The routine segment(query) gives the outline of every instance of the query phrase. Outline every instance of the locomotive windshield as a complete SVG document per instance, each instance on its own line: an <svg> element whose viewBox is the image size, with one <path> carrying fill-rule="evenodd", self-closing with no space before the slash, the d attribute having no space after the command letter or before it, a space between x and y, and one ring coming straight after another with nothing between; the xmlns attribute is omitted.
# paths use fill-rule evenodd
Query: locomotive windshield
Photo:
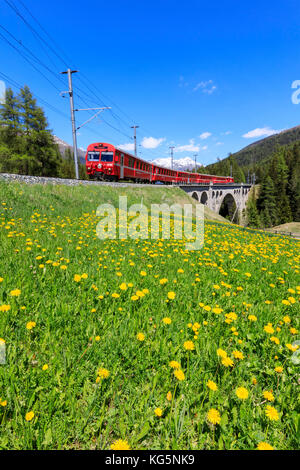
<svg viewBox="0 0 300 470"><path fill-rule="evenodd" d="M87 160L90 161L99 161L99 152L91 151L89 152L88 153Z"/></svg>
<svg viewBox="0 0 300 470"><path fill-rule="evenodd" d="M104 162L112 162L113 160L113 152L102 152L101 155L101 161Z"/></svg>

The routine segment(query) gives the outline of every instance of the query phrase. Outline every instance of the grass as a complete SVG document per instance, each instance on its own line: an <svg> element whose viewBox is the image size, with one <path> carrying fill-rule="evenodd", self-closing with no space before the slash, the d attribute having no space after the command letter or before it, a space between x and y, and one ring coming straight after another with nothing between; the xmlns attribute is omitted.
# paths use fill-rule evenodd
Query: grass
<svg viewBox="0 0 300 470"><path fill-rule="evenodd" d="M299 323L299 242L282 237L269 237L260 232L249 232L227 225L205 222L205 247L199 251L186 251L184 240L98 240L95 231L99 219L94 213L101 202L116 203L118 196L125 191L130 204L142 200L147 205L153 202L175 202L180 190L167 188L160 195L155 188L131 189L26 185L0 182L0 232L1 246L0 271L0 343L6 347L6 364L0 365L0 449L104 449L129 445L133 449L256 449L263 442L277 449L296 449L299 445L299 374L296 353ZM170 361L177 361L176 370L170 366Z"/></svg>
<svg viewBox="0 0 300 470"><path fill-rule="evenodd" d="M300 222L291 222L289 223L284 224L277 226L275 226L268 230L273 231L289 233L291 232L293 234L300 234Z"/></svg>

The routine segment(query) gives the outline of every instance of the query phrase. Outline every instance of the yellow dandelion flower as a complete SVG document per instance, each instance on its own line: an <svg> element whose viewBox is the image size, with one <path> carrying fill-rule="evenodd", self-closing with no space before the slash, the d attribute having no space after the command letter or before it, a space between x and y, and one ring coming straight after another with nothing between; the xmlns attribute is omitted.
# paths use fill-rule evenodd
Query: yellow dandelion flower
<svg viewBox="0 0 300 470"><path fill-rule="evenodd" d="M262 442L259 443L257 447L257 450L274 450L274 449L271 445L267 443L262 441Z"/></svg>
<svg viewBox="0 0 300 470"><path fill-rule="evenodd" d="M180 369L175 369L174 372L174 376L178 379L176 380L183 381L185 379L185 375L183 371Z"/></svg>
<svg viewBox="0 0 300 470"><path fill-rule="evenodd" d="M44 364L42 367L42 370L45 371L49 368L48 364Z"/></svg>
<svg viewBox="0 0 300 470"><path fill-rule="evenodd" d="M268 400L269 401L274 401L274 396L272 392L268 391L264 391L263 394L264 398Z"/></svg>
<svg viewBox="0 0 300 470"><path fill-rule="evenodd" d="M219 314L224 310L218 307L215 307L212 309L213 313L218 314Z"/></svg>
<svg viewBox="0 0 300 470"><path fill-rule="evenodd" d="M171 324L172 320L170 319L172 318L167 317L163 318L163 320L162 320L164 324L168 325Z"/></svg>
<svg viewBox="0 0 300 470"><path fill-rule="evenodd" d="M32 420L34 416L34 412L32 411L28 412L27 412L25 416L25 420L29 422L30 421Z"/></svg>
<svg viewBox="0 0 300 470"><path fill-rule="evenodd" d="M251 314L251 315L248 316L248 319L253 322L257 321L257 317L256 316Z"/></svg>
<svg viewBox="0 0 300 470"><path fill-rule="evenodd" d="M272 421L278 421L279 419L279 415L276 409L273 407L269 405L268 404L265 410L265 413L268 418Z"/></svg>
<svg viewBox="0 0 300 470"><path fill-rule="evenodd" d="M105 378L105 379L109 377L110 373L109 370L108 370L104 368L99 368L98 372L98 376L101 378Z"/></svg>
<svg viewBox="0 0 300 470"><path fill-rule="evenodd" d="M141 340L141 342L145 340L145 335L143 333L139 332L136 337L140 342Z"/></svg>
<svg viewBox="0 0 300 470"><path fill-rule="evenodd" d="M167 396L166 394L166 399L169 401L173 400L172 399L172 395L171 391L168 391Z"/></svg>
<svg viewBox="0 0 300 470"><path fill-rule="evenodd" d="M111 444L110 449L115 450L130 450L130 446L127 440L118 439Z"/></svg>
<svg viewBox="0 0 300 470"><path fill-rule="evenodd" d="M247 399L249 395L248 390L244 387L238 387L235 392L237 396L239 399L243 400Z"/></svg>
<svg viewBox="0 0 300 470"><path fill-rule="evenodd" d="M206 384L209 389L213 391L216 391L218 388L216 383L211 380L208 380L207 384Z"/></svg>
<svg viewBox="0 0 300 470"><path fill-rule="evenodd" d="M208 411L207 415L207 419L209 422L210 423L214 425L219 424L221 420L221 417L219 411L216 409L212 408Z"/></svg>
<svg viewBox="0 0 300 470"><path fill-rule="evenodd" d="M269 323L268 325L264 326L264 331L269 334L273 334L274 332L274 328L273 330L272 324Z"/></svg>
<svg viewBox="0 0 300 470"><path fill-rule="evenodd" d="M161 408L156 408L154 411L155 415L159 417L161 417L163 413Z"/></svg>
<svg viewBox="0 0 300 470"><path fill-rule="evenodd" d="M270 336L270 341L271 341L278 345L280 344L280 342L279 338L278 338L274 336L272 336L271 338Z"/></svg>
<svg viewBox="0 0 300 470"><path fill-rule="evenodd" d="M289 350L293 352L297 350L299 347L298 345L293 346L293 345L289 343L287 344L286 345L286 346Z"/></svg>
<svg viewBox="0 0 300 470"><path fill-rule="evenodd" d="M226 358L223 358L221 362L222 362L222 364L226 367L233 367L234 363L229 357L224 357Z"/></svg>
<svg viewBox="0 0 300 470"><path fill-rule="evenodd" d="M179 362L172 360L174 361L171 361L169 362L169 366L174 369L179 369L181 368L181 364L180 366Z"/></svg>
<svg viewBox="0 0 300 470"><path fill-rule="evenodd" d="M168 293L168 299L171 300L175 299L176 294L174 293L176 292L171 291L169 292Z"/></svg>
<svg viewBox="0 0 300 470"><path fill-rule="evenodd" d="M227 355L226 351L225 351L220 348L218 349L217 350L217 354L219 357L226 358L227 356Z"/></svg>
<svg viewBox="0 0 300 470"><path fill-rule="evenodd" d="M194 345L193 341L185 341L184 343L184 347L186 350L190 350L190 351L195 349L195 345Z"/></svg>
<svg viewBox="0 0 300 470"><path fill-rule="evenodd" d="M232 353L235 358L238 359L244 359L244 356L242 352L240 351L234 350L236 351L232 351L234 352Z"/></svg>
<svg viewBox="0 0 300 470"><path fill-rule="evenodd" d="M10 295L16 297L20 296L21 292L21 290L19 289L15 289L11 291L10 290Z"/></svg>

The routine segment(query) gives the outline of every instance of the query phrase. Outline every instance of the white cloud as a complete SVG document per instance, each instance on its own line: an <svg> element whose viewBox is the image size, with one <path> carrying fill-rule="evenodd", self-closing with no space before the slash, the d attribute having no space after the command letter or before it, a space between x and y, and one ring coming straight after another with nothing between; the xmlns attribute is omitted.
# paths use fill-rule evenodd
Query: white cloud
<svg viewBox="0 0 300 470"><path fill-rule="evenodd" d="M162 142L166 140L165 138L159 138L157 139L153 137L144 137L141 144L144 148L150 149L154 149L158 147Z"/></svg>
<svg viewBox="0 0 300 470"><path fill-rule="evenodd" d="M195 145L195 141L194 139L190 139L189 142L189 144L176 147L175 147L174 151L177 152L191 152L195 151L196 152L200 150L200 147L197 145Z"/></svg>
<svg viewBox="0 0 300 470"><path fill-rule="evenodd" d="M212 80L207 80L209 81L202 81L197 84L193 89L194 92L198 90L199 88L204 93L211 94L217 89L216 85L214 85Z"/></svg>
<svg viewBox="0 0 300 470"><path fill-rule="evenodd" d="M269 127L266 127L262 128L257 128L253 130L248 132L241 137L247 138L266 137L279 133L282 130L276 130L272 129Z"/></svg>
<svg viewBox="0 0 300 470"><path fill-rule="evenodd" d="M206 139L212 135L210 132L204 132L199 136L202 140Z"/></svg>
<svg viewBox="0 0 300 470"><path fill-rule="evenodd" d="M215 144L219 146L225 144L222 142L218 142Z"/></svg>
<svg viewBox="0 0 300 470"><path fill-rule="evenodd" d="M128 143L124 144L119 144L121 145L117 146L125 151L133 151L134 149L134 143Z"/></svg>
<svg viewBox="0 0 300 470"><path fill-rule="evenodd" d="M179 87L184 87L188 86L188 82L186 82L183 76L180 76L179 79Z"/></svg>
<svg viewBox="0 0 300 470"><path fill-rule="evenodd" d="M228 131L221 133L221 135L228 135L232 134L232 131Z"/></svg>
<svg viewBox="0 0 300 470"><path fill-rule="evenodd" d="M201 146L201 150L207 150L208 146L207 145L202 147Z"/></svg>

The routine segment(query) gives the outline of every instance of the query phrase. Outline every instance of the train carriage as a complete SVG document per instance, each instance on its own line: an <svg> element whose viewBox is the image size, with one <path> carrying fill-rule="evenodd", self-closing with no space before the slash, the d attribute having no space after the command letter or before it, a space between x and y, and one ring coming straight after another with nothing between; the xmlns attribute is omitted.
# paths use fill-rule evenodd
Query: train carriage
<svg viewBox="0 0 300 470"><path fill-rule="evenodd" d="M102 180L110 181L127 180L131 180L138 183L162 183L166 184L179 183L188 184L211 183L233 183L234 179L231 177L215 176L183 171L171 170L153 164L135 156L119 148L107 143L93 143L88 146L86 156L86 169L89 176Z"/></svg>

